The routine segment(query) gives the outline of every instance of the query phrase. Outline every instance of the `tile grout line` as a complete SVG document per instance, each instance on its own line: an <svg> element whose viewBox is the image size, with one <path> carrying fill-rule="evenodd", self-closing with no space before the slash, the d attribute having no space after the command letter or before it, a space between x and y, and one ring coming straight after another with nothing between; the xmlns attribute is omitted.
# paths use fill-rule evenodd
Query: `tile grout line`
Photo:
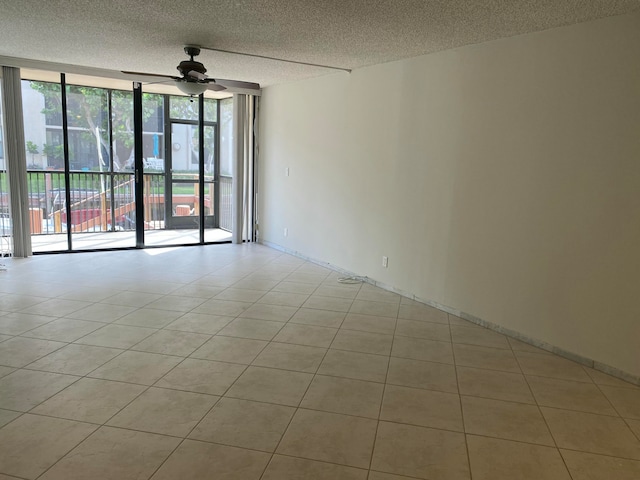
<svg viewBox="0 0 640 480"><path fill-rule="evenodd" d="M538 403L538 401L533 394L531 387L527 379L527 377L524 373L521 366L519 361L518 360L517 355L515 355L515 351L512 344L510 343L509 342L510 348L512 353L516 358L517 363L520 370L520 374L524 377L530 392L532 394L535 404L538 408L538 413L539 411L542 416L540 409L540 405ZM458 377L456 368L457 366L455 356L455 351L454 353L454 368L456 375L456 379L458 390L458 396L461 400L462 395L460 393ZM165 375L167 375L176 368L183 363L186 358L193 358L189 356L191 355L185 357L181 357L182 359L181 361L164 374L161 378L164 378ZM257 359L257 357L264 349L265 348L272 343L287 343L285 342L276 342L272 339L275 338L275 334L274 336L271 340L267 341L262 349L256 356ZM316 373L313 375L312 380L305 391L305 394L303 394L302 399L305 399L304 398L309 389L311 384L318 374L319 367L317 368L316 369ZM388 383L387 382L388 373L389 373L390 364L388 361L387 366L387 372L385 376L385 380L384 384L383 391L385 390ZM130 347L122 352L119 353L114 359L121 355L125 351L136 351L131 349L135 348L135 346L136 345L146 340L144 339L143 339L132 347ZM335 334L334 337L331 342L331 343L325 352L325 355L323 356L323 360L321 360L319 366L321 365L325 358L329 349L333 343L335 339ZM342 324L343 324L345 319L348 312L347 312L340 323L340 327L336 330L339 332L342 328ZM396 316L396 320L395 324L393 337L395 338L396 334L397 326L398 322L398 318ZM145 387L147 387L140 395L154 386L157 381L152 385L145 385ZM223 395L223 397L227 393L229 388L231 388L232 385L236 383L238 379L242 374L242 372L231 385L227 390ZM222 397L221 395L219 398L209 410L209 413L219 402L219 401ZM291 320L292 316L286 322L282 322L285 324L281 327L281 329L288 325ZM57 393L62 393L61 392L75 384L80 378L73 383L63 389L59 392ZM601 388L599 387L601 386L591 379L592 383L596 384L597 387L601 393L603 393ZM557 445L555 441L555 439L552 434L551 436L554 441L554 444L557 452L558 450L559 452L559 447L557 447ZM30 370L34 370L32 369L26 368L31 364L27 364L27 366L23 367L19 367L19 369ZM195 429L200 422L205 418L208 413L204 415L200 421L196 423L196 427L193 428ZM57 317L52 320L52 322L58 320L62 319L67 317ZM272 286L272 290L268 290L262 297L259 298L262 298L268 293L273 291L273 288L277 288ZM299 266L295 269L298 270L302 268L303 268L305 264L304 263L301 265L297 265ZM322 283L316 287L314 291L314 292L318 291L318 289L324 284ZM379 418L382 407L383 399L380 406L378 416ZM179 443L177 448L182 444L187 437L184 437L180 443ZM547 429L550 434L550 430L543 415L543 419L545 420L545 424L547 425ZM296 412L299 410L302 400L299 403L298 407L296 407ZM246 365L244 371L243 369L243 373L248 369L250 365ZM434 362L424 361L420 360L420 362L425 363L434 363ZM252 303L252 305L258 304L259 300L259 299ZM160 329L156 329L156 331L158 331L163 330L166 326L165 324L165 327L161 327ZM169 458L170 458L173 453L173 452L168 455L168 456L165 460L165 461ZM600 454L596 454L599 455L611 457L611 455ZM115 414L114 415L114 416L125 408L127 407L125 406ZM286 280L282 279L280 282L276 284L276 286ZM92 377L88 377L89 373L83 377L81 378L90 378ZM357 294L355 299L354 297L351 304L353 305L353 303L357 298ZM515 442L522 443L530 443L528 442L522 442L515 440L514 439ZM217 335L217 333L213 335L210 335L210 339ZM297 307L297 308L296 312L300 311L301 307ZM74 344L74 343L63 342L63 343L67 343L67 345ZM34 329L46 325L44 324L37 327L34 327ZM55 353L55 351L42 357L40 358L43 358L52 353ZM464 413L463 415L463 430L464 428ZM606 399L611 403L611 402L605 394ZM274 453L270 456L273 458L275 454L275 450ZM20 337L27 332L23 332L23 334L19 334ZM455 345L452 340L451 344L453 348L454 344ZM391 358L391 352L388 356L390 360ZM615 412L617 412L617 408L613 407ZM92 302L95 304L102 303L100 302ZM307 296L307 298L313 295L313 293ZM451 328L449 328L450 335L452 335L451 332ZM91 371L93 371L101 367L101 366L97 367L95 367L97 368ZM172 293L170 292L166 294L163 295L169 295ZM22 415L26 414L24 413L29 413L30 411L28 412L23 412ZM111 420L114 417L112 416L107 422ZM267 467L265 467L265 471L263 471L263 476L265 472ZM35 361L31 363L34 363L39 360L38 358L38 360L33 360ZM104 363L107 363L113 359L111 359ZM140 430L136 430L130 429L132 431L138 431ZM374 439L374 449L375 447L375 437ZM336 377L339 378L348 378L346 377ZM544 377L547 378L556 378L554 377ZM155 387L158 388L167 388L165 387ZM378 423L379 425L380 420L378 417ZM284 437L284 433L280 440L281 441L282 441L282 437ZM246 276L251 276L251 274L247 274ZM233 363L231 362L222 362L225 363ZM177 389L173 389L169 388L169 389L174 390L179 390ZM497 438L495 437L486 437L489 438ZM21 337L23 338L29 338L31 337ZM78 444L79 446L84 440ZM538 444L532 443L532 445L536 445ZM62 458L66 457L66 454L62 457ZM238 318L238 316L234 317L231 318ZM295 324L295 321L290 323ZM264 367L267 368L274 368L272 367ZM280 370L281 369L275 368L276 370ZM292 414L292 419L295 414L295 411L293 416ZM122 428L120 427L112 427L115 428ZM296 458L303 458L301 457L293 457ZM331 462L323 462L326 463L333 463ZM52 323L51 322L47 322L47 324ZM569 411L574 411L572 410L566 409ZM232 397L225 397L228 398L234 398ZM625 458L623 457L616 457L619 458ZM186 316L186 313L182 314ZM153 333L149 335L149 336L153 335ZM467 450L467 456L468 454L468 448ZM143 308L144 307L140 307L139 309ZM189 434L194 430L192 429L190 433ZM217 443L215 442L209 442L212 443ZM617 414L621 417L619 413ZM371 465L371 460L370 462L370 467ZM62 348L66 348L64 347L59 347ZM496 347L491 347L494 348L498 348ZM50 372L53 373L57 373L55 372ZM422 389L425 390L429 390L427 389ZM383 398L384 400L384 395L383 394ZM59 418L57 417L52 417L55 418ZM93 433L90 435L89 436L93 435ZM253 450L251 449L246 449L249 450ZM245 256L249 256L248 254ZM195 352L197 349L193 351ZM110 381L112 380L108 380L106 381ZM32 415L36 415L38 414L34 414ZM83 423L87 423L89 422L85 422ZM157 434L155 435L159 435L161 434ZM171 438L175 438L177 437L173 437ZM241 447L239 448L243 448L245 447ZM372 449L372 453L373 455L373 451ZM14 337L11 338L15 338L15 335ZM206 343L205 341L203 344ZM53 394L55 395L54 396L58 394ZM127 405L128 406L131 402ZM291 422L290 420L289 425ZM126 427L125 430L127 430ZM192 282L193 283L196 281ZM450 326L450 321L449 324ZM344 329L347 330L349 329ZM149 337L144 337L147 338ZM244 337L239 337L242 338ZM77 344L80 345L82 344ZM287 369L282 369L285 370ZM494 370L489 370L492 371ZM67 375L69 374L64 374ZM128 382L123 382L126 383ZM138 385L140 384L135 384ZM132 400L133 401L136 399ZM515 402L518 403L520 402ZM37 407L32 407L35 408ZM314 409L309 409L312 410ZM318 410L321 411L323 410ZM362 417L365 418L367 417ZM407 424L410 425L412 424ZM288 425L287 428L288 430ZM428 427L431 428L433 427ZM149 432L152 433L154 432ZM465 435L466 437L466 432ZM567 449L570 450L572 449ZM578 451L580 450L575 450Z"/></svg>
<svg viewBox="0 0 640 480"><path fill-rule="evenodd" d="M103 381L123 383L140 386L145 388L105 421L103 423L99 424L95 431L104 426L108 426L107 423L141 396L153 386L153 384L149 385L135 383L101 378L91 377L89 375L111 361L121 356L127 351L131 351L130 348L122 351L117 355L92 370L83 376L78 378L76 381L64 388L45 400L32 408L28 413L30 412L55 396L63 392L83 379L87 379ZM93 424L92 422L87 422L71 419L64 419L67 420ZM85 441L88 437L87 437L74 447L75 448ZM66 456L69 452L63 456L56 462L56 464ZM176 365L176 366L182 363L184 359ZM63 418L61 417L51 416L54 418ZM32 413L36 415L40 414Z"/></svg>
<svg viewBox="0 0 640 480"><path fill-rule="evenodd" d="M462 403L462 396L460 392L460 386L459 384L457 364L455 350L453 340L453 335L451 331L451 324L450 315L451 314L447 313L447 319L449 323L449 331L451 342L452 348L453 364L454 372L456 379L457 392L460 408L461 419L462 423L463 435L464 440L467 459L467 465L470 479L473 480L473 472L471 466L471 458L469 450L467 428L466 429L464 410Z"/></svg>
<svg viewBox="0 0 640 480"><path fill-rule="evenodd" d="M41 478L50 470L61 461L70 453L73 451L80 445L90 438L102 427L96 425L96 428L88 435L79 442L72 447L62 455L51 465L47 468L40 474L35 478Z"/></svg>
<svg viewBox="0 0 640 480"><path fill-rule="evenodd" d="M178 449L188 438L198 426L215 407L220 401L228 391L249 367L249 364L244 369L225 391L222 395L219 395L217 400L213 404L194 426L190 430L181 440L172 451L171 451L151 474L148 478L151 479L165 464ZM190 358L190 355L183 359L180 363L175 366L163 375L158 381L162 379L172 371L179 365L183 363L187 358ZM214 333L210 339L203 343L203 345L216 335ZM192 352L193 353L201 347L199 347ZM193 309L189 312L184 314L190 313ZM156 381L154 384L158 382Z"/></svg>
<svg viewBox="0 0 640 480"><path fill-rule="evenodd" d="M306 388L304 394L300 398L298 405L293 412L279 440L270 456L269 460L266 464L259 478L261 480L264 476L266 472L271 464L276 453L280 445L290 426L292 421L299 409L299 407L312 383L315 378L315 373ZM298 307L298 308L287 321L285 325L289 323L298 311L299 312L302 307ZM324 353L323 358L319 363L316 372L324 360L329 349L327 348ZM318 285L313 291L307 298L307 301L319 287ZM262 351L272 342L270 341L263 349ZM294 272L297 270L299 269L295 269Z"/></svg>
<svg viewBox="0 0 640 480"><path fill-rule="evenodd" d="M517 354L509 342L511 349L513 355L530 392L534 400L539 414L543 420L549 434L553 442L555 450L561 459L567 473L572 480L573 476L566 462L564 457L561 452L556 439L550 427L547 419L544 415L541 409L538 399L535 394L523 369Z"/></svg>
<svg viewBox="0 0 640 480"><path fill-rule="evenodd" d="M186 441L202 422L214 409L220 402L224 398L233 398L225 396L229 391L246 371L248 370L252 363L249 363L229 386L225 390L222 394L218 396L218 399L196 423L171 453L165 459L152 474L149 478L153 477L168 460L179 447L181 445ZM267 342L253 359L255 360L266 347L269 343ZM168 371L162 378L168 374ZM198 439L189 439L193 441Z"/></svg>
<svg viewBox="0 0 640 480"><path fill-rule="evenodd" d="M300 409L303 401L315 379L320 368L329 351L331 346L335 340L336 333L329 346L325 351L322 360L319 362L315 372L312 377L304 392L301 396L297 406L285 428L278 442L271 455L271 457L265 468L259 478L261 480L271 464L273 459L277 452L279 447L287 433L295 416ZM314 291L317 291L318 286Z"/></svg>
<svg viewBox="0 0 640 480"><path fill-rule="evenodd" d="M627 418L624 417L620 412L602 389L600 384L599 384L592 379L597 389L604 397L623 422L632 435L636 437L640 442L640 432L636 433L630 426ZM591 378L587 371L586 373ZM583 367L583 369L587 367ZM612 387L615 388L617 387ZM619 387L622 388L624 387Z"/></svg>
<svg viewBox="0 0 640 480"><path fill-rule="evenodd" d="M400 301L397 308L394 326L394 331L392 336L392 340L387 361L387 367L385 373L385 378L383 386L382 396L380 400L380 405L378 409L378 414L371 452L369 460L369 476L373 466L373 462L378 435L378 432L381 420L382 410L384 404L387 386L389 370L390 368L392 351L398 324L398 318L400 306Z"/></svg>
<svg viewBox="0 0 640 480"><path fill-rule="evenodd" d="M146 387L140 393L130 400L127 404L122 407L104 422L102 424L98 424L96 429L89 435L77 444L67 452L63 455L53 464L42 473L39 477L45 474L49 470L62 460L72 451L76 448L83 443L102 427L108 427L107 423L111 420L140 397L152 387L157 381L150 385L139 384L132 382L120 382ZM89 375L111 361L121 356L126 352L131 350L134 346L143 341L150 336L157 332L153 332L139 342L128 348L122 350L119 354L112 358L106 361L102 364L98 366L83 376L79 377L77 380L72 383L41 402L37 405L31 408L28 412L23 413L29 413L36 408L41 405L48 400L59 394L66 390L73 385L74 385L83 378L87 378L106 381L114 381L118 382L117 380L103 379L97 379L93 377L89 377ZM164 374L159 380L179 365L183 363L188 357L183 357L181 361ZM111 322L107 323L109 325L113 324L113 322L123 317L119 317ZM179 442L175 449L171 453L181 445L184 440ZM88 423L94 425L96 425L92 423L88 422L84 422L78 421L84 423ZM60 419L62 417L52 417L50 418L56 418ZM63 419L66 420L77 421L79 420ZM129 429L132 431L138 431L140 430ZM133 311L141 310L139 308ZM23 415L21 415L15 419L19 418ZM157 329L159 332L162 329ZM84 336L79 338L79 339L84 338ZM113 428L120 428L118 427L110 427ZM37 413L32 415L38 415ZM187 311L183 316L186 315ZM78 345L83 345L82 343ZM218 402L216 401L214 405ZM67 344L70 345L71 343Z"/></svg>

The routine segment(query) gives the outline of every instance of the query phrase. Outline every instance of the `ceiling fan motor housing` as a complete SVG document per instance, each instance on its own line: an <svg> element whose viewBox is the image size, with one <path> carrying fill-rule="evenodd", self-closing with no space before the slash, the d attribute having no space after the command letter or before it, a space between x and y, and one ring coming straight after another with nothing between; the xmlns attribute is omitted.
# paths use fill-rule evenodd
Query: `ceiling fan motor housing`
<svg viewBox="0 0 640 480"><path fill-rule="evenodd" d="M177 68L180 73L186 78L189 79L187 74L192 71L196 71L204 75L207 71L203 64L197 61L195 61L193 57L199 55L200 51L200 47L189 45L184 47L185 53L190 56L190 60L185 60L180 63Z"/></svg>
<svg viewBox="0 0 640 480"><path fill-rule="evenodd" d="M207 70L202 63L196 61L187 60L180 62L177 68L182 75L186 77L189 72L194 71L198 72L202 74L205 74Z"/></svg>

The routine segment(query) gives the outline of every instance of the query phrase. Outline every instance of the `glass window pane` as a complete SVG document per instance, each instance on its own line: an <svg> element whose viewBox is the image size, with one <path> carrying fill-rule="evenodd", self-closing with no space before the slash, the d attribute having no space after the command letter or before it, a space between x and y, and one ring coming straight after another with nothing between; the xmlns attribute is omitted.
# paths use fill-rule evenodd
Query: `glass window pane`
<svg viewBox="0 0 640 480"><path fill-rule="evenodd" d="M30 213L30 229L32 236L32 247L35 252L67 249L66 226L63 215L66 210L66 188L64 172L64 149L63 145L61 87L60 83L22 80L22 94L27 172L27 182Z"/></svg>
<svg viewBox="0 0 640 480"><path fill-rule="evenodd" d="M199 216L201 206L203 206L205 216L214 216L215 183L206 183L204 187L204 202L200 202L199 188L199 184L195 182L172 182L172 196L171 201L173 217L195 217ZM178 226L181 228L192 228L198 223L183 223Z"/></svg>
<svg viewBox="0 0 640 480"><path fill-rule="evenodd" d="M223 176L227 176L231 177L232 173L232 153L233 145L232 130L233 108L233 98L220 100L220 174Z"/></svg>
<svg viewBox="0 0 640 480"><path fill-rule="evenodd" d="M215 157L216 135L216 127L212 126L208 126L204 125L204 152L205 182L212 181L215 179Z"/></svg>
<svg viewBox="0 0 640 480"><path fill-rule="evenodd" d="M143 194L144 200L144 226L145 230L162 230L166 228L165 209L165 179L164 175L152 174L142 176L144 180Z"/></svg>
<svg viewBox="0 0 640 480"><path fill-rule="evenodd" d="M204 198L204 207L206 216L213 216L214 214L215 185L214 183L205 183L204 190L205 193Z"/></svg>
<svg viewBox="0 0 640 480"><path fill-rule="evenodd" d="M112 124L111 129L112 133L113 171L118 172L134 170L134 143L133 120L133 96L131 92L115 90L111 92Z"/></svg>
<svg viewBox="0 0 640 480"><path fill-rule="evenodd" d="M218 101L216 99L212 99L204 98L204 122L217 122L217 105Z"/></svg>
<svg viewBox="0 0 640 480"><path fill-rule="evenodd" d="M219 182L220 194L219 222L220 228L231 231L232 227L232 171L233 159L232 152L233 144L232 131L233 109L233 98L220 100L220 171Z"/></svg>
<svg viewBox="0 0 640 480"><path fill-rule="evenodd" d="M31 221L32 246L34 251L41 251L64 250L68 248L65 231L67 227L64 218L66 210L66 186L64 172L49 170L28 170L27 175L28 189L31 207L30 217ZM36 205L40 205L36 214Z"/></svg>
<svg viewBox="0 0 640 480"><path fill-rule="evenodd" d="M135 191L134 176L123 174L113 176L113 205L114 217L113 221L115 224L112 229L116 231L135 231ZM109 218L109 224L113 220ZM111 213L110 209L108 213Z"/></svg>
<svg viewBox="0 0 640 480"><path fill-rule="evenodd" d="M60 170L64 169L64 153L62 127L62 112L61 91L59 83L41 82L22 80L22 94L27 170L36 170L53 169Z"/></svg>
<svg viewBox="0 0 640 480"><path fill-rule="evenodd" d="M189 120L197 121L199 117L199 107L197 99L181 96L170 96L170 116L172 119Z"/></svg>
<svg viewBox="0 0 640 480"><path fill-rule="evenodd" d="M174 179L196 179L199 173L198 138L198 133L199 129L197 125L172 123L172 140L171 163L172 174Z"/></svg>
<svg viewBox="0 0 640 480"><path fill-rule="evenodd" d="M143 151L144 167L145 171L159 173L164 172L165 165L164 122L164 97L160 95L150 94L143 94Z"/></svg>
<svg viewBox="0 0 640 480"><path fill-rule="evenodd" d="M68 85L67 90L67 104L69 152L69 165L71 171L109 171L110 165L110 157L108 121L108 92L104 89Z"/></svg>
<svg viewBox="0 0 640 480"><path fill-rule="evenodd" d="M172 184L172 195L173 215L180 217L186 216L197 217L199 214L199 210L200 206L198 193L199 185L198 183L176 183L178 182Z"/></svg>
<svg viewBox="0 0 640 480"><path fill-rule="evenodd" d="M71 224L73 233L88 232L96 232L109 230L108 225L110 221L106 206L108 199L108 193L110 189L110 179L108 175L96 173L80 173L75 173L70 176L71 184L70 190L71 198ZM63 212L63 221L67 222L66 212Z"/></svg>

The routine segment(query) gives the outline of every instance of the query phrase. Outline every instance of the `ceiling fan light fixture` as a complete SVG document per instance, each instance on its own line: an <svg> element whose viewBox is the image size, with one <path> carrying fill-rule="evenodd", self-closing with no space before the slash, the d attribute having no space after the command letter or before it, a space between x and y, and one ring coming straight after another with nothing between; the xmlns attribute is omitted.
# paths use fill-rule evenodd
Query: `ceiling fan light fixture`
<svg viewBox="0 0 640 480"><path fill-rule="evenodd" d="M199 95L205 92L208 88L207 84L203 83L193 82L181 80L176 80L176 85L180 91L190 96L194 96Z"/></svg>

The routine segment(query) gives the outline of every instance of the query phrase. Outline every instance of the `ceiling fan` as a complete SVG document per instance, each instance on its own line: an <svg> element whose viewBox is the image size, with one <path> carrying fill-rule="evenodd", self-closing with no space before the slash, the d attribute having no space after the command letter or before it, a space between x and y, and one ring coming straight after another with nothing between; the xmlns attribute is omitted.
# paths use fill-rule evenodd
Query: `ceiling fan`
<svg viewBox="0 0 640 480"><path fill-rule="evenodd" d="M182 76L174 76L141 72L125 71L121 73L138 77L156 77L167 78L173 80L178 88L184 93L191 96L199 95L207 90L222 91L228 88L233 89L242 93L255 94L260 95L260 85L256 83L232 80L217 79L211 78L206 75L206 69L202 63L193 59L200 54L201 47L193 45L186 45L183 50L191 59L181 61L177 68Z"/></svg>

